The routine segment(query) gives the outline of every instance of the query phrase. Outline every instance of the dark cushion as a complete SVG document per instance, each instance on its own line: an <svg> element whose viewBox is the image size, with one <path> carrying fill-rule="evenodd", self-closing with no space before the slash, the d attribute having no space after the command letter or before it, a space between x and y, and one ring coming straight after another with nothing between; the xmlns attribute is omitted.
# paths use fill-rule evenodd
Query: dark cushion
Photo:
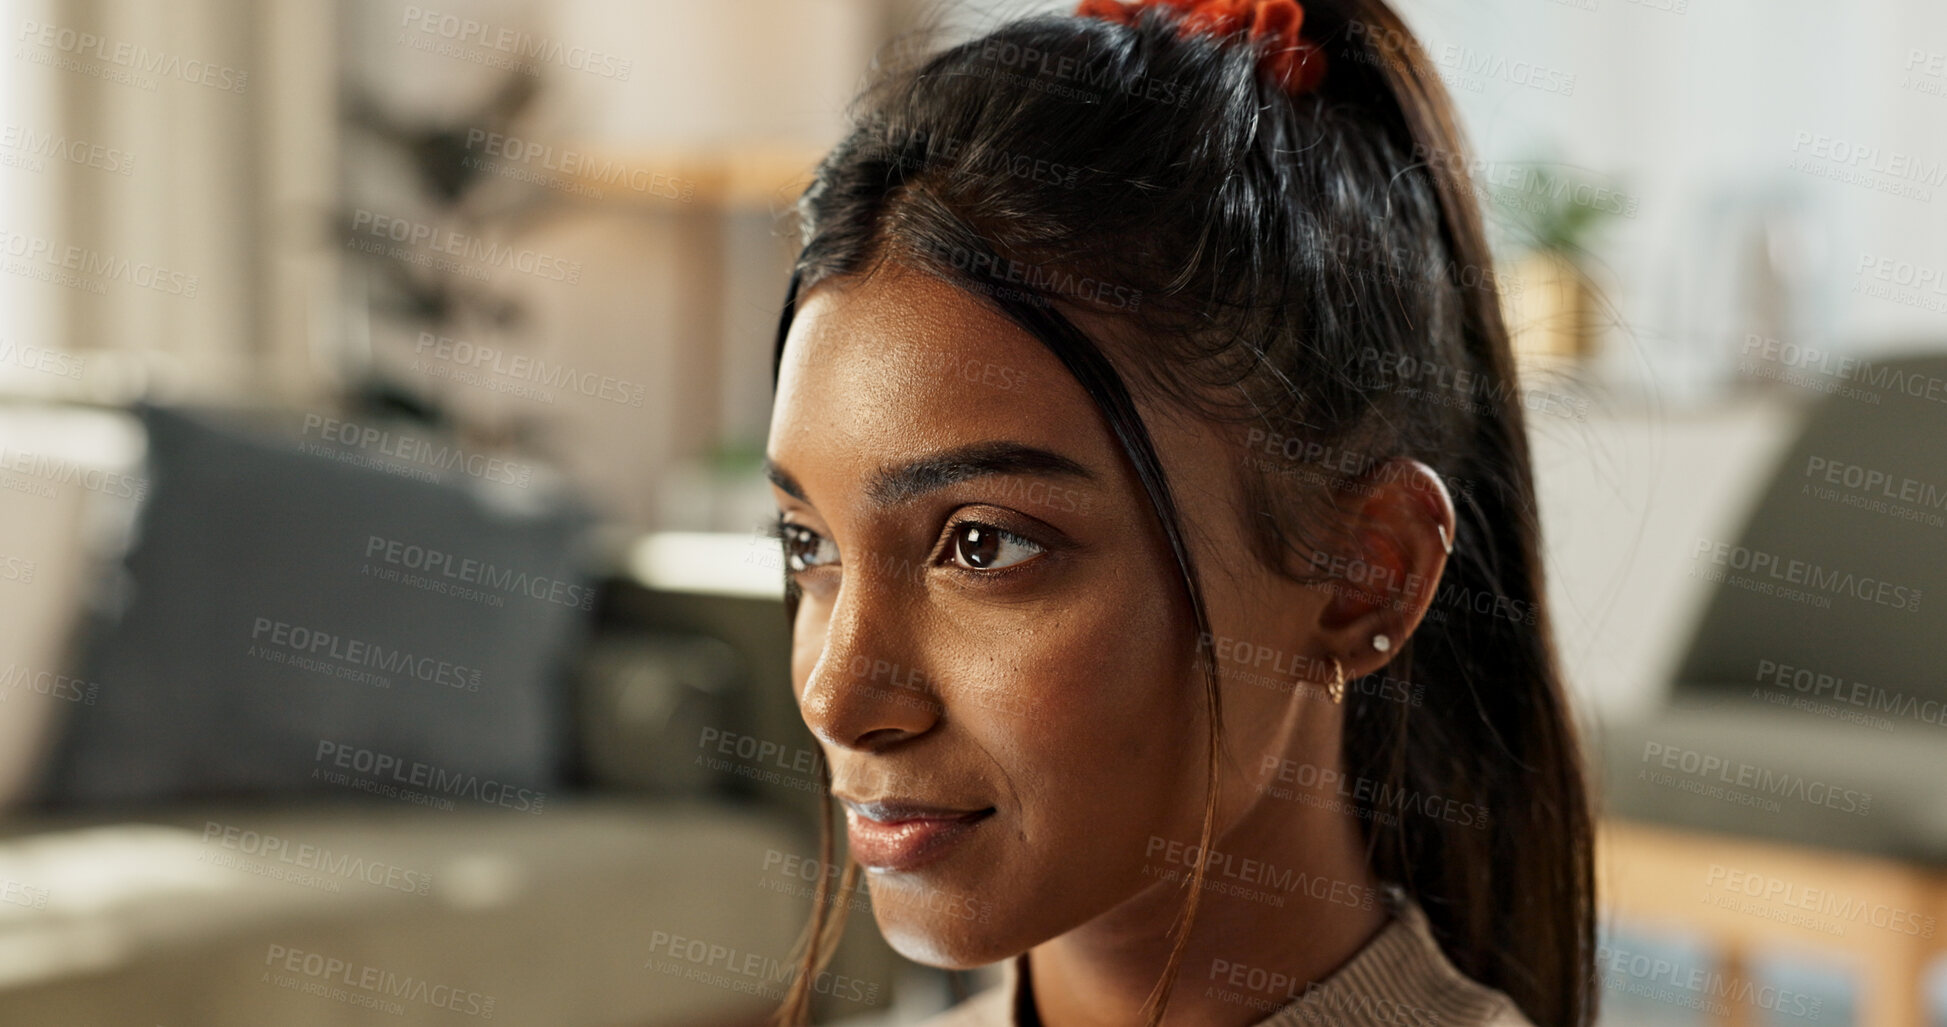
<svg viewBox="0 0 1947 1027"><path fill-rule="evenodd" d="M570 736L567 667L588 620L594 594L575 549L590 519L583 509L529 477L525 488L493 479L519 478L419 426L368 422L387 436L337 433L353 442L327 441L317 420L271 432L202 413L144 408L151 486L123 570L119 605L85 632L80 677L100 684L97 705L77 708L65 724L42 786L49 806L300 792L526 808L561 780Z"/></svg>
<svg viewBox="0 0 1947 1027"><path fill-rule="evenodd" d="M1692 571L1726 578L1715 589L1676 677L1678 690L1743 689L1765 674L1815 682L1821 676L1921 697L1947 698L1947 552L1947 358L1929 357L1881 362L1854 368L1808 418L1799 438L1784 455L1738 539L1690 539Z"/></svg>

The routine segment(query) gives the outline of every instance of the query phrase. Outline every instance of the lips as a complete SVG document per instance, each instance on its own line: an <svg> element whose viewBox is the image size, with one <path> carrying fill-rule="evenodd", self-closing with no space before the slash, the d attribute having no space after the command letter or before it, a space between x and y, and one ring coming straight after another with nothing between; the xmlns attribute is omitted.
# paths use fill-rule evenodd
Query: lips
<svg viewBox="0 0 1947 1027"><path fill-rule="evenodd" d="M993 807L973 809L943 807L902 800L890 799L865 802L846 801L850 852L859 863L874 872L909 872L935 860L972 833L996 811Z"/></svg>

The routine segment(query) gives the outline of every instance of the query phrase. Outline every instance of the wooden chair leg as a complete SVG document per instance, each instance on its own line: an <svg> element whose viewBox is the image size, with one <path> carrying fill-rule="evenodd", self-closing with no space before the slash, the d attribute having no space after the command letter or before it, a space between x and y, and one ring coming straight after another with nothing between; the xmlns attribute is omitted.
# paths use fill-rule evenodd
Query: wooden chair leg
<svg viewBox="0 0 1947 1027"><path fill-rule="evenodd" d="M1719 969L1727 981L1740 982L1749 980L1752 970L1746 946L1741 940L1733 939L1724 943L1721 949ZM1725 1027L1758 1027L1760 1020L1758 1008L1751 1003L1742 1001L1728 1001L1721 1004L1724 1011L1716 1020Z"/></svg>

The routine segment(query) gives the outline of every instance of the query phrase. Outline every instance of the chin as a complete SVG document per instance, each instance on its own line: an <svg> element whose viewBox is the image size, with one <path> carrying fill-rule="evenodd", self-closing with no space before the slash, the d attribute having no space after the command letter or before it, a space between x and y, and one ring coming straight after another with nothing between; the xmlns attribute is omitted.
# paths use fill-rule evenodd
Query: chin
<svg viewBox="0 0 1947 1027"><path fill-rule="evenodd" d="M974 939L964 936L965 925L953 925L934 922L915 922L903 919L895 921L880 919L880 931L894 951L913 962L943 970L968 970L1008 959L1025 949L1012 950L991 944L991 939Z"/></svg>
<svg viewBox="0 0 1947 1027"><path fill-rule="evenodd" d="M911 889L870 882L875 921L888 944L902 956L919 964L947 970L965 970L1000 962L1032 946L1012 945L998 935L1002 927L987 903L964 907L939 901L936 896L924 901Z"/></svg>

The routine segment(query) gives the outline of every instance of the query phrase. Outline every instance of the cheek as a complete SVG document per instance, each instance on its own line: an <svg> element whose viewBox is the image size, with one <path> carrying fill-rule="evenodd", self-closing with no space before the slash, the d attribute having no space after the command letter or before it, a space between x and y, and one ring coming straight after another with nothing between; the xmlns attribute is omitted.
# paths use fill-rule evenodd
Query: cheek
<svg viewBox="0 0 1947 1027"><path fill-rule="evenodd" d="M1145 838L1161 824L1175 822L1187 800L1201 811L1202 691L1190 673L1191 663L1173 642L1167 608L1152 600L1123 601L1126 591L1103 590L1111 599L1067 607L1056 624L1014 642L996 667L1019 670L985 684L988 691L1017 701L985 704L975 715L983 722L977 727L1020 799L1021 828L1030 838L1067 838L1126 845L1130 836Z"/></svg>

